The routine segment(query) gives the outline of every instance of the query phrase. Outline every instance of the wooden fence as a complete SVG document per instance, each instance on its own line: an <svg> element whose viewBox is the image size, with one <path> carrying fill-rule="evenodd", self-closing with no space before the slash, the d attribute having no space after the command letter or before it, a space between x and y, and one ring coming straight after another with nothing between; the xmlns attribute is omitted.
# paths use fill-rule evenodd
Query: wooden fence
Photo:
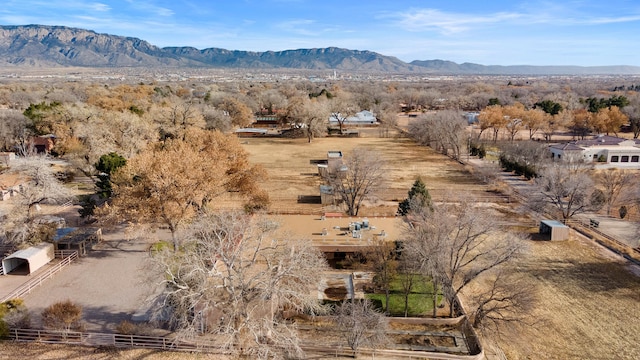
<svg viewBox="0 0 640 360"><path fill-rule="evenodd" d="M10 329L8 336L10 340L21 342L32 342L92 346L113 346L119 348L140 348L167 351L177 351L200 352L223 354L231 353L213 342L200 340L192 342L163 337L101 333L85 333L69 331L69 332L50 330L26 329ZM485 358L483 352L473 355L457 355L444 353L404 350L372 349L359 349L357 354L384 358L405 359L477 360ZM337 346L302 344L302 349L309 353L322 354L339 357L353 357L353 351L347 347Z"/></svg>
<svg viewBox="0 0 640 360"><path fill-rule="evenodd" d="M564 224L589 237L595 241L615 252L640 265L640 248L635 248L630 246L599 230L592 221L587 222L586 220L578 219L564 220Z"/></svg>
<svg viewBox="0 0 640 360"><path fill-rule="evenodd" d="M559 221L597 242L603 246L633 262L640 265L640 248L635 248L622 242L598 229L595 222L578 219L569 219L567 220L559 220ZM533 217L544 216L550 219L556 218L553 214L556 209L549 206L537 213L532 213ZM525 204L529 200L524 195L514 190L512 194L513 199Z"/></svg>
<svg viewBox="0 0 640 360"><path fill-rule="evenodd" d="M29 293L35 288L39 286L46 280L50 278L77 259L78 255L77 251L63 250L55 251L55 256L62 259L62 260L42 273L33 278L0 300L0 303L15 298L20 298Z"/></svg>

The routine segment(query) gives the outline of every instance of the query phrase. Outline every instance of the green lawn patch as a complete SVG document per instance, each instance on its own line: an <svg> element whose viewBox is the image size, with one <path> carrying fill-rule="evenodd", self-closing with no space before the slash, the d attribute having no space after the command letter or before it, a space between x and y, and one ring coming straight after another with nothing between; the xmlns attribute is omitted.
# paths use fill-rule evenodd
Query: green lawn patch
<svg viewBox="0 0 640 360"><path fill-rule="evenodd" d="M422 277L418 277L415 282L411 292L408 297L408 316L412 317L427 316L431 316L433 309L433 284L430 279ZM400 274L395 277L391 284L390 290L389 305L388 311L391 316L404 316L405 301L404 292L402 286L402 278L407 275ZM383 291L382 293L366 294L366 297L381 305L384 309L385 301L385 295ZM442 295L438 293L438 301L442 302Z"/></svg>

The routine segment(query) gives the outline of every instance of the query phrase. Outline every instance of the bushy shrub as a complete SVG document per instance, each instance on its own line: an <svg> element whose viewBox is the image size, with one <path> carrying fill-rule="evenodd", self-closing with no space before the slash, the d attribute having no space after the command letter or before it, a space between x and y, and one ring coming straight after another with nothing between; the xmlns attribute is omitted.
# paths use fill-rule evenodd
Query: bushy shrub
<svg viewBox="0 0 640 360"><path fill-rule="evenodd" d="M74 303L69 300L55 303L44 309L42 313L42 321L44 326L52 329L69 331L72 330L76 330L81 331L82 329L81 319L82 315L82 307L79 305Z"/></svg>
<svg viewBox="0 0 640 360"><path fill-rule="evenodd" d="M624 205L622 205L619 209L619 215L621 219L624 219L628 213L628 210L626 206Z"/></svg>
<svg viewBox="0 0 640 360"><path fill-rule="evenodd" d="M5 338L9 335L9 328L30 328L31 323L29 314L22 299L12 299L0 304L0 339Z"/></svg>
<svg viewBox="0 0 640 360"><path fill-rule="evenodd" d="M117 325L116 330L117 334L128 335L150 335L152 331L152 327L146 323L136 323L124 320Z"/></svg>
<svg viewBox="0 0 640 360"><path fill-rule="evenodd" d="M517 175L524 176L528 180L537 177L537 173L534 167L529 165L520 163L521 162L514 161L508 158L504 154L500 156L500 165L504 170L509 172L513 172Z"/></svg>

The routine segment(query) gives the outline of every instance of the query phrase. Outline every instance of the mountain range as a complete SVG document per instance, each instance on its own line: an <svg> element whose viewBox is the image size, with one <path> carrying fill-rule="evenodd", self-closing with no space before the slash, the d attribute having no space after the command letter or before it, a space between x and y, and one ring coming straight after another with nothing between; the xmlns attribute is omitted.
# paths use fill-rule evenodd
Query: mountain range
<svg viewBox="0 0 640 360"><path fill-rule="evenodd" d="M611 66L591 67L569 66L528 66L524 65L504 66L488 66L470 63L459 64L443 60L418 60L407 63L396 58L370 51L350 50L335 47L261 52L244 51L209 48L201 50L191 47L169 47L161 48L137 38L97 33L90 30L60 26L30 25L0 26L0 66L39 67L137 67L154 68L167 67L261 69L288 69L333 70L390 73L400 73L510 75L551 75L568 74L582 75L605 74L640 74L640 66Z"/></svg>

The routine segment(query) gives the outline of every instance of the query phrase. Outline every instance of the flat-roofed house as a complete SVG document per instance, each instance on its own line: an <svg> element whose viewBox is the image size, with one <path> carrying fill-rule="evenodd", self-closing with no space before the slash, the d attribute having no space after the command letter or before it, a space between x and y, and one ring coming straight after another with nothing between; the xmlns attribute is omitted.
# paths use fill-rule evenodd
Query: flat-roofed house
<svg viewBox="0 0 640 360"><path fill-rule="evenodd" d="M593 163L597 166L604 167L631 168L640 168L640 140L634 139L627 139L604 135L600 135L590 139L573 141L568 143L552 145L549 148L553 159L572 161L580 160Z"/></svg>

